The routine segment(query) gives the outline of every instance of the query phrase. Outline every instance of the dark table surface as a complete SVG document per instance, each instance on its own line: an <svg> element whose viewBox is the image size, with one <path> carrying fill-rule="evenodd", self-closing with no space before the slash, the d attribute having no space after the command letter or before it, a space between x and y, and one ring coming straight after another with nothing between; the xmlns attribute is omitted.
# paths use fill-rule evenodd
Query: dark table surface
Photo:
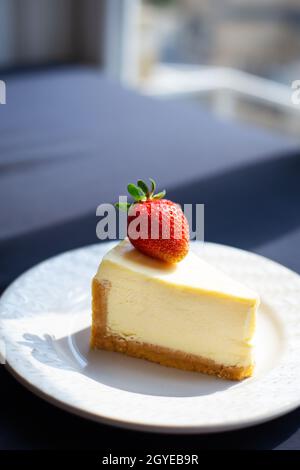
<svg viewBox="0 0 300 470"><path fill-rule="evenodd" d="M299 144L287 138L236 123L219 120L195 104L147 99L111 83L96 70L75 67L5 77L7 82L7 104L0 108L0 292L22 272L41 260L69 249L97 242L95 232L96 220L95 209L101 202L113 202L118 194L125 194L126 183L141 177L157 177L161 187L168 187L168 196L182 203L205 203L205 236L207 240L244 248L269 257L300 273L300 158ZM4 367L0 367L2 405L0 411L0 449L73 449L136 448L147 450L160 448L197 449L300 449L299 409L283 417L262 425L243 430L213 435L175 436L133 432L93 423L59 410L30 393L12 378Z"/></svg>

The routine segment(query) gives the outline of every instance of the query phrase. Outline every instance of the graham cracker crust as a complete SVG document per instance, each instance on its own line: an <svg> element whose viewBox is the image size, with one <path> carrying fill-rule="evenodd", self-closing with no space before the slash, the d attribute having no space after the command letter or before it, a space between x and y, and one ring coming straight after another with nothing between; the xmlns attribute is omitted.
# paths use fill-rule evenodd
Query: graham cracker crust
<svg viewBox="0 0 300 470"><path fill-rule="evenodd" d="M253 365L246 367L239 367L235 366L229 367L217 363L209 359L179 351L177 351L151 344L138 342L130 339L126 340L122 337L110 334L106 328L107 306L107 295L109 291L109 281L105 281L99 282L97 278L93 278L92 285L92 326L90 342L91 348L120 352L136 358L141 358L167 366L189 371L194 371L208 374L231 380L241 380L252 375L253 371Z"/></svg>

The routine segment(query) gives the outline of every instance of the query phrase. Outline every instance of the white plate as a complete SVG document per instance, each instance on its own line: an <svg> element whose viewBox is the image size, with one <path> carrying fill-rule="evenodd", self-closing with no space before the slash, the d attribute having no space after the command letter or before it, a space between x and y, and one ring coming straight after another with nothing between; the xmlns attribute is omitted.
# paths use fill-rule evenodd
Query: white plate
<svg viewBox="0 0 300 470"><path fill-rule="evenodd" d="M7 365L14 375L31 390L54 404L85 417L129 428L169 432L214 432L239 428L259 423L281 415L300 405L300 277L287 269L262 257L229 247L207 243L203 246L197 242L192 245L207 260L259 292L262 302L259 312L256 340L256 355L257 367L253 377L242 382L232 382L195 373L168 368L142 360L127 357L117 353L100 351L94 352L89 351L89 333L91 321L90 296L90 281L103 255L113 245L100 244L65 253L42 263L22 275L7 289L0 301L1 335L6 351Z"/></svg>

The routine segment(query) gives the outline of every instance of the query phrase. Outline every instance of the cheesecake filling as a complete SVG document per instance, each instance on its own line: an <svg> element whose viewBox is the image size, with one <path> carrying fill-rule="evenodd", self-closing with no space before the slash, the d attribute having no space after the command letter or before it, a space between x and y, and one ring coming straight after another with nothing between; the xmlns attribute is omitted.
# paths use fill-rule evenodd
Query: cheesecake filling
<svg viewBox="0 0 300 470"><path fill-rule="evenodd" d="M107 305L106 328L108 334L117 336L129 341L134 341L163 347L172 350L207 358L217 363L227 366L247 367L253 364L252 345L252 339L255 327L255 312L258 300L254 295L248 294L245 298L245 291L235 292L234 298L228 292L229 288L218 295L214 292L207 290L199 291L199 287L178 278L178 273L166 270L162 271L158 265L150 264L147 269L139 269L140 263L138 258L131 258L131 252L124 253L124 263L117 263L113 256L103 260L99 268L96 278L99 282L105 281L109 286L107 296ZM193 273L187 273L184 277L184 264L180 270L184 278ZM174 284L177 288L174 296ZM139 257L135 252L132 256ZM207 272L208 276L214 274Z"/></svg>

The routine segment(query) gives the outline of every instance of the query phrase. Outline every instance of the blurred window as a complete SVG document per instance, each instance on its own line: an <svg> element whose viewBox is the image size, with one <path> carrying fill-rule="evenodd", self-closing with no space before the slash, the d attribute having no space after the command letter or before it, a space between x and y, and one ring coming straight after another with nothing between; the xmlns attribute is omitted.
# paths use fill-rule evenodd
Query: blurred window
<svg viewBox="0 0 300 470"><path fill-rule="evenodd" d="M300 79L300 0L126 0L127 10L134 5L135 7L127 17L123 15L128 28L123 28L122 42L124 64L121 79L145 93L166 98L179 97L196 101L207 106L218 114L231 119L243 120L284 132L300 138L300 106L293 106L291 85L295 80Z"/></svg>
<svg viewBox="0 0 300 470"><path fill-rule="evenodd" d="M239 69L253 74L289 84L300 71L300 0L294 0L141 0L140 16L138 24L140 40L139 65L139 79L143 80L149 75L157 63L173 63L194 66L224 66Z"/></svg>

